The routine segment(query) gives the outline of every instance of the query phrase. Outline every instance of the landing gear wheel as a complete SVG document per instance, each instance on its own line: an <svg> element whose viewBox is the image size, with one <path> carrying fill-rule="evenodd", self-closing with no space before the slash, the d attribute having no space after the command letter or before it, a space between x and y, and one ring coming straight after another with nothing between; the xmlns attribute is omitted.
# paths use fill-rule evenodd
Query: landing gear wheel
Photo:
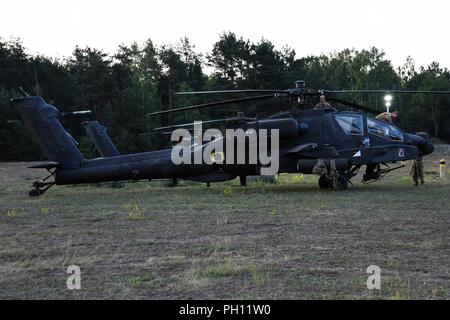
<svg viewBox="0 0 450 320"><path fill-rule="evenodd" d="M348 180L345 176L341 175L339 175L337 179L337 183L336 186L333 186L333 181L325 176L321 176L319 179L319 187L323 189L331 189L335 191L342 191L347 189L348 187Z"/></svg>
<svg viewBox="0 0 450 320"><path fill-rule="evenodd" d="M331 188L331 181L325 176L320 176L318 183L319 183L319 187L323 189L327 189Z"/></svg>
<svg viewBox="0 0 450 320"><path fill-rule="evenodd" d="M347 189L348 187L348 180L345 176L341 175L338 175L340 176L337 179L337 183L336 190L338 191L342 191Z"/></svg>
<svg viewBox="0 0 450 320"><path fill-rule="evenodd" d="M38 197L42 194L41 193L40 189L33 189L29 192L29 196L32 197Z"/></svg>

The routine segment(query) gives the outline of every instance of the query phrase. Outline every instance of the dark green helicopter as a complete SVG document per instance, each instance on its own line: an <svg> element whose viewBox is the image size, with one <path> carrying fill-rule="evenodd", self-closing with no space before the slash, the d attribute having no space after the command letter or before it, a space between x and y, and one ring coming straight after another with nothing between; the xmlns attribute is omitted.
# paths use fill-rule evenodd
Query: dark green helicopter
<svg viewBox="0 0 450 320"><path fill-rule="evenodd" d="M337 190L345 190L351 180L365 164L366 171L363 177L363 182L376 181L394 169L388 164L418 158L433 152L434 147L427 133L406 134L394 124L367 117L364 113L347 111L339 112L334 108L317 110L310 108L320 95L327 95L327 100L369 113L379 114L376 110L331 96L343 93L367 92L374 93L399 93L450 94L450 91L367 90L314 90L306 88L304 81L296 81L296 88L284 90L224 90L218 91L184 92L177 94L245 94L249 96L156 112L151 115L157 115L259 100L287 98L291 105L290 110L277 113L264 119L250 118L239 113L237 117L207 121L208 124L221 123L222 129L240 129L258 136L261 129L277 131L280 140L277 148L278 160L278 173L317 173L317 168L321 166L319 187ZM171 149L132 154L120 155L101 124L92 121L89 129L85 126L89 136L103 157L87 160L79 150L76 143L60 122L60 113L55 107L48 104L40 97L21 97L12 100L26 126L37 140L42 150L49 160L31 167L49 170L50 175L43 180L35 182L29 196L39 196L52 186L111 181L155 179L184 179L209 183L239 178L244 186L247 176L260 175L266 165L260 158L253 162L246 157L245 163L233 164L215 160L208 163L174 163ZM225 145L232 143L224 136L182 148L181 155L194 159L196 150L204 152L221 141ZM155 132L165 132L194 126L192 123L156 128ZM256 145L245 143L245 149L259 148L260 140L256 139ZM54 181L47 181L53 177Z"/></svg>

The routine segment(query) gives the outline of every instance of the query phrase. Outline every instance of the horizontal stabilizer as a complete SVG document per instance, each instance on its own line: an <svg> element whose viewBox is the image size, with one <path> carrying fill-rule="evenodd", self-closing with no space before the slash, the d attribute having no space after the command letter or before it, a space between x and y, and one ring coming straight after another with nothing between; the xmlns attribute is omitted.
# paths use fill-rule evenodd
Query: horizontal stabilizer
<svg viewBox="0 0 450 320"><path fill-rule="evenodd" d="M49 162L42 162L28 167L28 168L39 169L46 169L48 170L56 167L60 165L59 164L58 162L47 161Z"/></svg>

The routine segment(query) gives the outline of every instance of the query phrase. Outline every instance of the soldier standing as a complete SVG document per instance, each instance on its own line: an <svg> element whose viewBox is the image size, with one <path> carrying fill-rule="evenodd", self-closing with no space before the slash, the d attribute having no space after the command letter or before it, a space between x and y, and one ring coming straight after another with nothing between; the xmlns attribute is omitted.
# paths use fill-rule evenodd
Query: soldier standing
<svg viewBox="0 0 450 320"><path fill-rule="evenodd" d="M300 93L304 91L305 91L306 86L306 82L303 80L299 80L295 81L295 87L297 92ZM302 94L299 94L297 101L298 103L302 104L304 102L304 98Z"/></svg>
<svg viewBox="0 0 450 320"><path fill-rule="evenodd" d="M423 165L423 158L421 157L419 157L415 160L413 160L410 175L412 175L412 176L415 186L419 186L419 179L422 186L423 185L425 181L424 182Z"/></svg>

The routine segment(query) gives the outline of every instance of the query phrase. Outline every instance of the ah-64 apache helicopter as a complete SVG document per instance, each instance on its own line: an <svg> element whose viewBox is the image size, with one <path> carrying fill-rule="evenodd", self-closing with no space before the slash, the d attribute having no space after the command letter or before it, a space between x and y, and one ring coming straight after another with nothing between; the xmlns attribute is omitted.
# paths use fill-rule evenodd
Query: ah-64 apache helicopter
<svg viewBox="0 0 450 320"><path fill-rule="evenodd" d="M259 94L175 109L161 111L151 114L154 115L221 106L238 103L277 98L287 98L296 105L289 110L277 113L264 119L248 118L242 115L226 119L208 121L208 123L221 122L228 128L258 131L262 129L270 130L277 129L279 134L279 146L277 150L279 155L278 173L317 173L316 169L321 166L319 187L337 190L345 190L351 178L355 176L362 166L366 166L363 182L376 181L399 166L392 168L387 164L407 160L416 159L433 152L434 147L427 133L412 134L404 132L393 124L368 117L364 113L347 111L339 112L333 108L317 110L311 108L312 103L321 95L327 95L328 101L348 106L361 111L377 114L376 110L351 102L336 98L337 93L396 93L450 94L450 91L367 90L315 90L306 88L304 81L296 81L296 88L284 90L232 90L189 92L182 92L177 94ZM245 185L246 177L260 174L264 166L259 159L254 163L231 164L218 162L195 164L175 164L171 159L172 149L132 154L120 155L104 130L90 136L103 157L88 160L82 155L73 139L64 128L58 119L60 113L55 107L48 104L40 97L20 97L12 100L26 126L36 138L44 153L50 161L32 166L32 168L45 168L51 173L43 180L35 182L29 196L39 196L52 186L113 181L153 179L182 179L206 182L224 181L240 177L242 185ZM214 140L184 148L183 152L193 157L196 150L205 150ZM192 126L194 124L183 124L167 127L156 128L157 132ZM94 131L101 127L98 123L94 123ZM46 181L53 176L54 181Z"/></svg>

